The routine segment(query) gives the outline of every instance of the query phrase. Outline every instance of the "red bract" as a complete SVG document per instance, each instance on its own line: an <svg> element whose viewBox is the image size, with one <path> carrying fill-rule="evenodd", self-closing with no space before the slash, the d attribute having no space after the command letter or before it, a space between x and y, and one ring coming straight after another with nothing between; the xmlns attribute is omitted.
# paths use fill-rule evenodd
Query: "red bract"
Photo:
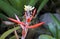
<svg viewBox="0 0 60 39"><path fill-rule="evenodd" d="M40 22L42 23L38 23L34 25L29 26L26 28L36 28L44 24L44 22ZM28 26L22 22L20 22L14 19L10 18L7 18L10 20L18 24L23 24L21 25Z"/></svg>
<svg viewBox="0 0 60 39"><path fill-rule="evenodd" d="M34 9L32 13L33 13L33 17L36 13L36 9Z"/></svg>
<svg viewBox="0 0 60 39"><path fill-rule="evenodd" d="M22 22L20 22L12 18L7 18L10 20L18 24L25 24Z"/></svg>
<svg viewBox="0 0 60 39"><path fill-rule="evenodd" d="M30 26L27 27L29 28L36 28L44 24L44 22L43 22Z"/></svg>

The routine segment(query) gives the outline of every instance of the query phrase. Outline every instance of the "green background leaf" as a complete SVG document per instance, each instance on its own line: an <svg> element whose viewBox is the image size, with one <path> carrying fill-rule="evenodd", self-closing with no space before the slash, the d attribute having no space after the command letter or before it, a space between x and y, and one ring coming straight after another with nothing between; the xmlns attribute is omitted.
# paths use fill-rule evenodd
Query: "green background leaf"
<svg viewBox="0 0 60 39"><path fill-rule="evenodd" d="M51 23L50 24L49 22L48 27L53 36L56 37L56 26Z"/></svg>
<svg viewBox="0 0 60 39"><path fill-rule="evenodd" d="M40 35L39 39L56 39L52 37L53 36L45 35Z"/></svg>
<svg viewBox="0 0 60 39"><path fill-rule="evenodd" d="M21 27L18 27L20 26L16 27L7 31L1 35L0 39L4 39L15 30L17 30Z"/></svg>

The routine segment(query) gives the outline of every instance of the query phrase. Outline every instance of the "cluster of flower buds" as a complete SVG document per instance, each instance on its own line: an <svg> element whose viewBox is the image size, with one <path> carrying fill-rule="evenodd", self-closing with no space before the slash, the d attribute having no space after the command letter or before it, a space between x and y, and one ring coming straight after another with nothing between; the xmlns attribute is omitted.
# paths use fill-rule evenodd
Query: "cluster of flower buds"
<svg viewBox="0 0 60 39"><path fill-rule="evenodd" d="M29 28L36 28L44 24L44 22L38 23L34 25L29 26L30 23L36 12L36 9L33 7L29 5L28 6L24 5L25 15L24 13L25 21L26 22L21 22L17 15L15 13L15 16L17 20L16 20L12 18L7 18L10 20L20 25L22 29L22 38L20 39L25 39ZM32 10L33 10L33 11L32 12Z"/></svg>

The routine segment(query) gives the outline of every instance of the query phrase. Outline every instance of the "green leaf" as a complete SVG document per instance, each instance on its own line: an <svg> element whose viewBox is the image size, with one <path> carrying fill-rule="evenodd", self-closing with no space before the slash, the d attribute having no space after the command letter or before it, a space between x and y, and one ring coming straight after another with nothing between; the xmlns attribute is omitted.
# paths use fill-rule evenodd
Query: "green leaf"
<svg viewBox="0 0 60 39"><path fill-rule="evenodd" d="M24 5L28 4L29 0L9 0L9 1L12 5L12 6L22 13L23 13L24 7Z"/></svg>
<svg viewBox="0 0 60 39"><path fill-rule="evenodd" d="M48 35L40 35L39 39L56 39Z"/></svg>
<svg viewBox="0 0 60 39"><path fill-rule="evenodd" d="M0 18L3 20L7 20L7 18L4 14L0 13Z"/></svg>
<svg viewBox="0 0 60 39"><path fill-rule="evenodd" d="M10 39L17 39L15 38L17 37L14 36L10 37Z"/></svg>
<svg viewBox="0 0 60 39"><path fill-rule="evenodd" d="M4 39L15 30L17 30L21 27L18 27L20 26L16 27L7 31L1 35L0 39Z"/></svg>
<svg viewBox="0 0 60 39"><path fill-rule="evenodd" d="M8 3L9 3L8 0L2 0L4 1Z"/></svg>
<svg viewBox="0 0 60 39"><path fill-rule="evenodd" d="M58 29L57 25L56 27L56 39L60 39L60 29Z"/></svg>
<svg viewBox="0 0 60 39"><path fill-rule="evenodd" d="M18 14L16 15L21 16L21 13L14 8L8 3L7 3L4 1L0 0L0 9L2 9L7 15L11 17L15 17L14 14Z"/></svg>
<svg viewBox="0 0 60 39"><path fill-rule="evenodd" d="M37 13L35 17L36 18L39 13L44 6L44 4L45 6L48 1L49 0L43 0L39 6L39 9L38 7Z"/></svg>
<svg viewBox="0 0 60 39"><path fill-rule="evenodd" d="M29 5L34 6L38 1L39 0L30 0Z"/></svg>
<svg viewBox="0 0 60 39"><path fill-rule="evenodd" d="M59 30L60 28L60 22L55 15L51 14L50 15L53 20L55 24L56 22L56 24Z"/></svg>
<svg viewBox="0 0 60 39"><path fill-rule="evenodd" d="M59 39L60 39L60 22L55 15L51 14L50 14L53 20L56 25L56 38Z"/></svg>
<svg viewBox="0 0 60 39"><path fill-rule="evenodd" d="M56 37L56 26L51 23L50 24L49 22L48 27L54 37Z"/></svg>
<svg viewBox="0 0 60 39"><path fill-rule="evenodd" d="M60 39L60 30L58 30L58 39Z"/></svg>
<svg viewBox="0 0 60 39"><path fill-rule="evenodd" d="M45 4L49 1L47 0L43 0L40 5L37 11L38 14L40 10L41 12L41 9L45 6L43 5L47 5Z"/></svg>

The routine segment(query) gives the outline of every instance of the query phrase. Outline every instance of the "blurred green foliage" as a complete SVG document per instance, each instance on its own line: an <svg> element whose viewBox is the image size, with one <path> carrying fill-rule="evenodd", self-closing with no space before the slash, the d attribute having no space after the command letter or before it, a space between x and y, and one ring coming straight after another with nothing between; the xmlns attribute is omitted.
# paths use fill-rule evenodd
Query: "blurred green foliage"
<svg viewBox="0 0 60 39"><path fill-rule="evenodd" d="M38 13L41 11L42 8L44 7L45 4L48 2L48 0L0 0L0 17L2 20L7 20L7 16L9 17L15 18L14 14L17 14L19 17L22 17L24 13L24 5L31 5L31 6L36 6L38 9L37 9L37 15L36 16L38 15ZM54 25L52 23L48 24L48 26L51 33L52 33L52 36L49 36L49 35L42 35L40 36L40 39L60 39L60 21L56 18L56 16L54 16L53 14L50 14L51 17L56 25ZM8 35L11 34L14 30L18 30L19 29L19 27L15 27L16 28L11 29L2 34L1 36L0 39L5 39ZM13 37L11 37L11 39L13 38L16 38L14 36ZM36 4L38 4L37 7ZM6 16L6 15L8 15ZM38 6L39 5L39 6ZM2 12L3 11L3 12Z"/></svg>
<svg viewBox="0 0 60 39"><path fill-rule="evenodd" d="M51 14L50 15L53 20L55 24L55 25L51 23L48 24L49 29L54 37L57 39L60 39L60 22L55 15Z"/></svg>
<svg viewBox="0 0 60 39"><path fill-rule="evenodd" d="M17 30L21 27L18 27L20 26L16 27L7 31L3 34L2 35L0 38L0 39L4 39L11 33L15 30Z"/></svg>
<svg viewBox="0 0 60 39"><path fill-rule="evenodd" d="M14 17L12 18L16 17L13 15L16 14L20 17L22 17L22 16L24 12L24 5L28 5L35 6L37 2L38 3L39 1L41 4L42 5L38 4L41 5L37 7L39 7L38 12L42 9L42 7L46 4L48 0L0 0L0 9L4 12L5 12L4 16L5 14L8 15L10 17ZM40 2L40 1L41 1L42 2ZM2 17L2 16L1 15L1 17Z"/></svg>
<svg viewBox="0 0 60 39"><path fill-rule="evenodd" d="M38 38L41 39L56 39L48 35L42 35Z"/></svg>
<svg viewBox="0 0 60 39"><path fill-rule="evenodd" d="M41 11L41 9L44 7L45 4L50 0L0 0L0 19L2 19L2 20L7 20L7 17L12 17L12 18L15 18L14 14L17 14L19 17L22 17L24 13L24 5L31 5L31 6L36 6L38 9L37 9L37 15L35 17L37 17L38 14L39 14L40 11ZM60 21L57 19L56 16L54 16L53 14L50 14L50 15L52 19L56 25L53 24L51 23L48 24L48 26L51 33L52 33L52 36L49 36L49 35L41 35L39 39L60 39ZM18 30L19 29L19 27L16 27L5 32L5 33L3 33L1 36L0 39L5 39L9 34L11 34L14 30ZM12 36L11 39L13 39L14 38L15 39L15 36ZM38 4L37 6L36 4ZM2 21L0 20L0 21ZM39 5L39 6L38 5Z"/></svg>

